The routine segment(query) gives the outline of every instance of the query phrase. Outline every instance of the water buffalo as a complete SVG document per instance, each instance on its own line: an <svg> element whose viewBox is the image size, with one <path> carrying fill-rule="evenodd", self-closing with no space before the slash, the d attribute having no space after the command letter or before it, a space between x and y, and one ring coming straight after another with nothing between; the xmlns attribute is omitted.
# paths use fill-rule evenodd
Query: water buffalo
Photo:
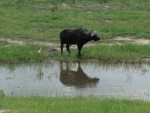
<svg viewBox="0 0 150 113"><path fill-rule="evenodd" d="M64 69L63 62L61 62L60 65L60 80L64 85L68 86L72 86L77 88L81 88L92 87L97 86L95 85L99 82L99 78L92 78L87 76L87 75L82 69L80 65L80 62L78 62L78 69L76 71L69 69L69 65L70 64L66 63L66 69Z"/></svg>
<svg viewBox="0 0 150 113"><path fill-rule="evenodd" d="M88 42L93 40L96 41L100 40L100 38L97 33L93 31L89 31L86 29L81 28L78 28L74 29L64 29L62 32L61 30L60 37L61 48L60 46L61 50L61 56L63 53L63 45L66 44L66 48L70 55L70 51L69 48L72 44L76 44L78 48L78 55L81 56L81 50L84 44L86 44Z"/></svg>

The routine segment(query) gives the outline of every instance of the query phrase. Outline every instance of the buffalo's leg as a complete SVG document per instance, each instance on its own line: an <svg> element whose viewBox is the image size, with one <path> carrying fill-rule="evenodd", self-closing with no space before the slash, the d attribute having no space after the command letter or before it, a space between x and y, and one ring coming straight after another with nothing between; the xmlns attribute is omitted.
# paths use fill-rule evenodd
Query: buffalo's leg
<svg viewBox="0 0 150 113"><path fill-rule="evenodd" d="M67 44L66 43L66 48L70 55L70 53L69 46L71 45Z"/></svg>
<svg viewBox="0 0 150 113"><path fill-rule="evenodd" d="M61 50L61 56L63 53L63 43L61 43L61 48L60 46Z"/></svg>
<svg viewBox="0 0 150 113"><path fill-rule="evenodd" d="M81 50L83 46L83 45L78 44L77 47L78 45L78 56L81 56Z"/></svg>

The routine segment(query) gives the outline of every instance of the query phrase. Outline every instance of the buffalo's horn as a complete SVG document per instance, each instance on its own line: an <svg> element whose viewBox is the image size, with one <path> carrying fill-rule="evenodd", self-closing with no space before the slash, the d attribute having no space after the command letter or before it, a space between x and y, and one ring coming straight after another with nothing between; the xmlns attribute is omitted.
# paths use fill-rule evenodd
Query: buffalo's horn
<svg viewBox="0 0 150 113"><path fill-rule="evenodd" d="M96 31L92 31L91 36L92 36L96 35Z"/></svg>

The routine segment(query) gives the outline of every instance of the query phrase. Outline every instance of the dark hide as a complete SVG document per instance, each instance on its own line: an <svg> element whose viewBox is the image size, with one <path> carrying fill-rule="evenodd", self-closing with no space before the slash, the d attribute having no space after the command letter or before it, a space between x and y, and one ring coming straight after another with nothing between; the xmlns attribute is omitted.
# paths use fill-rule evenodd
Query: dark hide
<svg viewBox="0 0 150 113"><path fill-rule="evenodd" d="M61 54L63 54L63 45L66 44L66 48L70 55L70 51L69 48L72 44L76 44L78 48L78 55L81 56L81 50L84 44L86 44L88 42L93 40L96 41L100 40L100 38L96 32L92 31L93 32L89 32L87 29L80 28L76 29L63 29L65 30L61 31L60 36L61 50Z"/></svg>

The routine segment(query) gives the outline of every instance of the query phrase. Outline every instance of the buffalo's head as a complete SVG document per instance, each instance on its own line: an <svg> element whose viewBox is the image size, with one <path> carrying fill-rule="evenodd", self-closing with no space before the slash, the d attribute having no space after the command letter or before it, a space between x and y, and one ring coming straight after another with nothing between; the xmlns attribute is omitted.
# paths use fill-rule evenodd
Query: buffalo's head
<svg viewBox="0 0 150 113"><path fill-rule="evenodd" d="M92 40L96 41L100 40L100 36L94 31L93 32L92 30L91 35Z"/></svg>

